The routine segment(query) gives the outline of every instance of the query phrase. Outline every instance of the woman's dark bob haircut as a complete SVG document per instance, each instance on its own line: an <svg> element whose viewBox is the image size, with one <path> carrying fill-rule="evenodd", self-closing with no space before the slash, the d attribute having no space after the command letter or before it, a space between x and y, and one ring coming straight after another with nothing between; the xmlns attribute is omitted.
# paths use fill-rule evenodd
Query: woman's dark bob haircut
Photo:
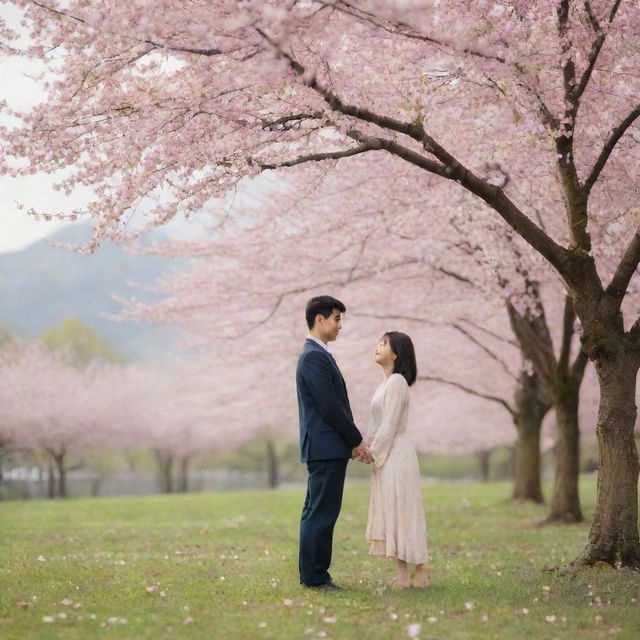
<svg viewBox="0 0 640 640"><path fill-rule="evenodd" d="M392 351L396 356L393 372L403 375L410 387L415 383L417 376L417 367L414 346L409 336L401 332L393 331L384 333L383 338L387 338Z"/></svg>

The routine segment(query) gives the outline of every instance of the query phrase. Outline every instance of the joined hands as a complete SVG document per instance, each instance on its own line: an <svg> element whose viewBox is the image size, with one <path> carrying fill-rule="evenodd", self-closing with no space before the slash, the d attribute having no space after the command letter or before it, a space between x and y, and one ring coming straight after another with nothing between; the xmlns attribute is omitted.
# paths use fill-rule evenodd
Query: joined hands
<svg viewBox="0 0 640 640"><path fill-rule="evenodd" d="M373 461L373 457L370 450L369 446L363 441L360 445L353 449L352 458L357 461L362 462L366 464L371 464Z"/></svg>

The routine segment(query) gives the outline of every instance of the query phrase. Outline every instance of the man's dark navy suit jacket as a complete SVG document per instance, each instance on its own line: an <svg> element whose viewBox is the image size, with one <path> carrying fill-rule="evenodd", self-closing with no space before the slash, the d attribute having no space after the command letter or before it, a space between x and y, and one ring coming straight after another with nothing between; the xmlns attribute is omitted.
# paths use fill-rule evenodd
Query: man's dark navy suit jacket
<svg viewBox="0 0 640 640"><path fill-rule="evenodd" d="M296 380L300 425L301 462L307 462L319 460L351 458L353 448L361 444L362 436L354 422L347 394L346 385L335 361L329 352L312 340L307 339L298 360L296 372Z"/></svg>

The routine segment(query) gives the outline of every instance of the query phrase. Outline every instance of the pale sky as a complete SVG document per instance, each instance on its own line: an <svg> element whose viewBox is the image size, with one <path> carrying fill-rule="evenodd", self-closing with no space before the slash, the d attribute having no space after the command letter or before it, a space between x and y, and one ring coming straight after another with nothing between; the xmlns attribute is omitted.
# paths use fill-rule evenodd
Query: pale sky
<svg viewBox="0 0 640 640"><path fill-rule="evenodd" d="M51 188L51 178L45 175L14 179L0 175L0 253L20 249L60 228L64 223L57 221L46 222L35 220L25 212L32 207L37 210L48 209L62 212L67 205L63 196ZM18 56L4 56L0 57L0 76L3 80L2 99L6 100L10 108L21 110L28 109L42 100L44 96L37 79L38 65L30 61L20 59ZM0 6L0 16L14 24L17 16L15 9L6 5ZM13 121L5 117L0 119L0 124L9 126ZM18 210L17 203L24 204L24 210Z"/></svg>
<svg viewBox="0 0 640 640"><path fill-rule="evenodd" d="M70 200L51 188L51 177L47 175L34 175L16 179L5 176L0 176L0 253L19 250L65 226L69 221L52 220L48 222L43 220L36 220L26 212L32 206L36 211L63 212L69 209ZM19 202L25 206L21 211L18 206ZM77 197L73 203L79 204Z"/></svg>
<svg viewBox="0 0 640 640"><path fill-rule="evenodd" d="M92 193L88 190L76 193L70 198L53 189L54 176L40 174L16 178L0 175L0 253L18 251L73 222L54 219L50 221L37 220L26 212L30 209L51 214L67 213L74 209L83 209L85 204L92 199ZM22 59L18 56L3 54L0 58L0 77L3 81L0 98L7 101L9 108L21 111L29 109L46 98L38 78L43 67L36 61ZM203 220L185 220L179 219L164 228L168 235L185 239L201 237ZM0 2L0 17L13 27L19 23L19 14L15 6L9 6ZM0 125L11 126L17 124L17 120L0 115ZM86 223L87 219L78 218L78 224Z"/></svg>
<svg viewBox="0 0 640 640"><path fill-rule="evenodd" d="M64 214L75 208L80 208L93 197L90 191L79 192L70 198L51 188L55 177L44 174L16 178L0 175L0 253L18 251L73 222L54 219L50 221L37 220L26 212L33 208L36 212L59 213ZM38 76L42 68L38 62L22 59L18 56L3 54L0 58L0 77L3 81L0 98L7 101L9 108L21 111L29 109L45 99ZM184 238L200 236L201 228L197 221L176 220L166 227L166 232L171 236ZM0 17L13 26L18 24L19 14L15 7L0 3ZM16 120L0 115L0 124L7 126L17 124ZM87 223L86 219L78 218L78 224Z"/></svg>

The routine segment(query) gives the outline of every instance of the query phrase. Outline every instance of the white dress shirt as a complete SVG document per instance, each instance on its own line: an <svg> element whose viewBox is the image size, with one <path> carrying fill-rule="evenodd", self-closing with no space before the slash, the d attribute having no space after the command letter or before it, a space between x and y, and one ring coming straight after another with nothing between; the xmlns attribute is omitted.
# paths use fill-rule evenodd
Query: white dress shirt
<svg viewBox="0 0 640 640"><path fill-rule="evenodd" d="M322 341L314 336L308 333L307 338L315 342L325 349L327 352L331 353L329 348L327 344L326 344Z"/></svg>

